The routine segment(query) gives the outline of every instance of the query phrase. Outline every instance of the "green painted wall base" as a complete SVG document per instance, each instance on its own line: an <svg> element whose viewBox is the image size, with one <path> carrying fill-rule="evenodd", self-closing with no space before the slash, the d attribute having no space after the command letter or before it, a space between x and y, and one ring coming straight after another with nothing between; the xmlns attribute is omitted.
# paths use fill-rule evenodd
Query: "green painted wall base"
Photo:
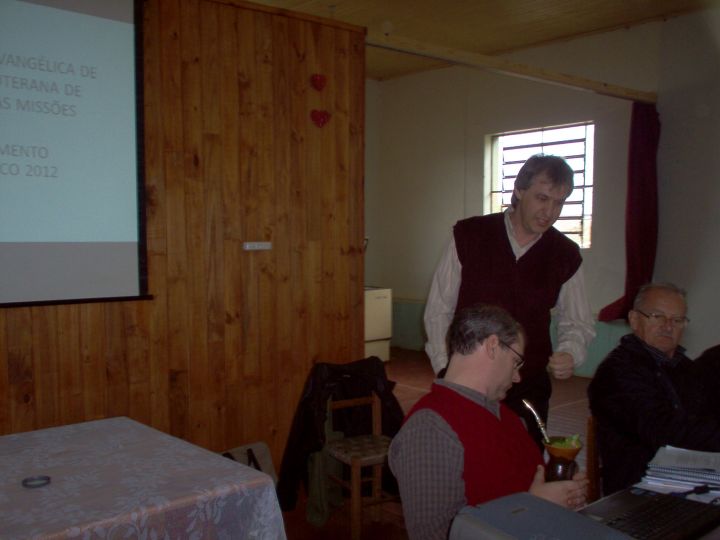
<svg viewBox="0 0 720 540"><path fill-rule="evenodd" d="M621 337L631 332L630 328L626 321L622 320L607 323L596 321L595 324L596 337L589 345L585 362L575 370L575 375L592 378L598 366L609 352L617 346ZM552 342L556 344L556 338L555 325L553 321L551 329Z"/></svg>
<svg viewBox="0 0 720 540"><path fill-rule="evenodd" d="M426 339L423 321L423 315L425 307L425 302L397 299L393 299L393 309L392 318L393 330L391 344L393 346L411 350L424 350L424 346Z"/></svg>

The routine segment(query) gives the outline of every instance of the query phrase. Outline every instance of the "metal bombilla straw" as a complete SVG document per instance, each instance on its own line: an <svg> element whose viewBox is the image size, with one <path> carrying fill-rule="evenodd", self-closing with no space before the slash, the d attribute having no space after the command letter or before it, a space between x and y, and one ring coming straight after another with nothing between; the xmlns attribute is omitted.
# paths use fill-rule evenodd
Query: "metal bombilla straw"
<svg viewBox="0 0 720 540"><path fill-rule="evenodd" d="M551 442L546 431L545 425L541 418L532 405L527 399L521 399L526 408L530 410L535 419L538 426L543 436L545 443L548 444Z"/></svg>

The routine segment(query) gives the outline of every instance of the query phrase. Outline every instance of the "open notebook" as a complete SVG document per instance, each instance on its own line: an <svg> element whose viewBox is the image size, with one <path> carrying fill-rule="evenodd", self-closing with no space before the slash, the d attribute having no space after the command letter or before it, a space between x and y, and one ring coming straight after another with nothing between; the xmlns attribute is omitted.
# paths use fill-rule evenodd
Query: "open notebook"
<svg viewBox="0 0 720 540"><path fill-rule="evenodd" d="M720 495L720 452L706 452L690 450L668 446L659 448L653 459L648 465L643 481L652 486L659 486L672 488L677 491L694 486L706 486L715 493L715 496Z"/></svg>

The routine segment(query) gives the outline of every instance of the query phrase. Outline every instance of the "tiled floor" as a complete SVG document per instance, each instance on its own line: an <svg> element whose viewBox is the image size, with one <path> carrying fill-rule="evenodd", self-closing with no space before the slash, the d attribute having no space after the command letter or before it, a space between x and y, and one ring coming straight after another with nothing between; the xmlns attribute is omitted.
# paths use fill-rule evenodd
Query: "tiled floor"
<svg viewBox="0 0 720 540"><path fill-rule="evenodd" d="M586 441L586 425L589 414L587 395L587 386L591 379L582 377L573 377L563 381L553 380L553 394L550 401L550 409L547 430L550 435L566 435L579 434L582 441ZM584 447L575 459L581 469L585 470L586 460L585 448Z"/></svg>
<svg viewBox="0 0 720 540"><path fill-rule="evenodd" d="M394 392L403 410L407 412L418 399L429 390L434 376L429 360L424 352L392 348L391 359L386 365L387 378L396 382ZM548 432L552 434L580 434L583 441L585 436L585 426L588 413L586 390L589 379L577 377L562 381L553 380L553 395L551 399ZM349 520L348 505L335 511L323 528L317 528L307 523L304 518L305 508L302 498L294 511L285 513L286 532L289 540L324 540L349 538ZM404 529L400 504L391 503L382 506L379 523L366 519L363 525L363 538L377 540L406 540L407 536ZM580 468L585 468L585 453L583 448L577 459Z"/></svg>

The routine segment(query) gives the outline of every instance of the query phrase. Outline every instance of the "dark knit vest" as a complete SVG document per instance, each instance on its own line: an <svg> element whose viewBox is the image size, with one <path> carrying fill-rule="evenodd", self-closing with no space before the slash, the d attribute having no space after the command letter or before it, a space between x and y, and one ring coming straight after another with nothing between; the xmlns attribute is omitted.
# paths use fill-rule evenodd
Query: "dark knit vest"
<svg viewBox="0 0 720 540"><path fill-rule="evenodd" d="M459 260L462 266L461 283L456 311L479 302L498 305L506 309L523 325L528 338L525 349L526 363L522 371L523 379L531 380L545 371L552 348L550 336L551 309L555 306L562 285L576 273L582 260L577 245L552 227L516 262L506 231L503 213L467 218L454 226L454 237Z"/></svg>
<svg viewBox="0 0 720 540"><path fill-rule="evenodd" d="M538 447L533 441L518 416L504 405L500 403L500 420L482 406L444 386L433 384L430 393L422 397L411 410L405 420L419 410L428 409L435 411L447 422L457 435L464 448L464 468L463 475L467 504L474 505L517 492L527 491L531 484L538 464L542 464L542 457Z"/></svg>

